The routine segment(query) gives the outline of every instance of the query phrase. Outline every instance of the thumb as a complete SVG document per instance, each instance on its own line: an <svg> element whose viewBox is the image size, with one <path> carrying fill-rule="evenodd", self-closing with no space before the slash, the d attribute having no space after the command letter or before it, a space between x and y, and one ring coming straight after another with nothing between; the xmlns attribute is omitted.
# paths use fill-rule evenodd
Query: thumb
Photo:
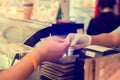
<svg viewBox="0 0 120 80"><path fill-rule="evenodd" d="M69 33L71 34L67 34L69 35L65 38L71 42L74 38L75 34L73 33Z"/></svg>

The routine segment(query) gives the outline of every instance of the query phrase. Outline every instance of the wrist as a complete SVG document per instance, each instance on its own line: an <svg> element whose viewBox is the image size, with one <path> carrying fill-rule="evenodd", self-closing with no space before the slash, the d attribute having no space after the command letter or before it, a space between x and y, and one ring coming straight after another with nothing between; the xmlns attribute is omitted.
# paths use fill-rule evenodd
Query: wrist
<svg viewBox="0 0 120 80"><path fill-rule="evenodd" d="M32 53L36 58L38 62L39 63L43 62L45 57L46 56L44 56L47 52L46 48L42 47L42 44L41 46L34 48L34 51L33 49Z"/></svg>
<svg viewBox="0 0 120 80"><path fill-rule="evenodd" d="M37 70L38 62L36 58L32 53L28 53L27 55L26 53L26 56L29 60L29 62L30 60L33 66L35 72L36 68Z"/></svg>
<svg viewBox="0 0 120 80"><path fill-rule="evenodd" d="M35 59L38 65L41 61L41 58L38 53L34 51L33 53L33 51L30 53L27 54L31 54Z"/></svg>
<svg viewBox="0 0 120 80"><path fill-rule="evenodd" d="M88 38L88 46L91 45L92 41L92 37L90 35L86 35Z"/></svg>

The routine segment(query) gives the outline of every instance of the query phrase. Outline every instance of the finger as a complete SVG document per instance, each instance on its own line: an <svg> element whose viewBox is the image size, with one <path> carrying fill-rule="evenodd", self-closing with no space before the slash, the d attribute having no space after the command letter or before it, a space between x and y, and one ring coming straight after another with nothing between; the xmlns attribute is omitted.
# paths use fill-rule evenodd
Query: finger
<svg viewBox="0 0 120 80"><path fill-rule="evenodd" d="M68 40L70 40L71 36L69 35L65 38Z"/></svg>
<svg viewBox="0 0 120 80"><path fill-rule="evenodd" d="M78 40L78 38L76 37L72 40L71 45L72 46L73 46L77 44Z"/></svg>
<svg viewBox="0 0 120 80"><path fill-rule="evenodd" d="M71 42L74 36L74 34L70 34L65 38Z"/></svg>

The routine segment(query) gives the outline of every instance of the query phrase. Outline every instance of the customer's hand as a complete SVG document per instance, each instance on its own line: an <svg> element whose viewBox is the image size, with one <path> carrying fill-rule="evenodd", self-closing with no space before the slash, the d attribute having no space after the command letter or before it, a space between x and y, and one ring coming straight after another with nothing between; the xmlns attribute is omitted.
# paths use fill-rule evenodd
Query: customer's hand
<svg viewBox="0 0 120 80"><path fill-rule="evenodd" d="M79 34L75 33L77 34L73 33L71 33L65 38L71 42L70 47L70 49L74 49L73 50L82 48L87 46L91 44L91 37L88 35L83 34Z"/></svg>
<svg viewBox="0 0 120 80"><path fill-rule="evenodd" d="M12 65L9 69L3 70L5 71L0 72L0 80L27 80L28 78L34 70L36 70L38 64L42 62L47 60L48 61L56 61L63 56L63 55L66 51L70 44L70 42L65 39L62 39L58 37L49 37L44 39L43 39L40 44L36 46L33 50L21 59L18 63L13 66Z"/></svg>
<svg viewBox="0 0 120 80"><path fill-rule="evenodd" d="M70 44L69 40L63 39L59 37L55 36L51 37L48 37L41 40L40 44L35 47L34 52L40 55L37 56L40 56L41 60L42 61L46 61L44 60L51 61L57 60L63 56L63 55L67 50L70 45Z"/></svg>

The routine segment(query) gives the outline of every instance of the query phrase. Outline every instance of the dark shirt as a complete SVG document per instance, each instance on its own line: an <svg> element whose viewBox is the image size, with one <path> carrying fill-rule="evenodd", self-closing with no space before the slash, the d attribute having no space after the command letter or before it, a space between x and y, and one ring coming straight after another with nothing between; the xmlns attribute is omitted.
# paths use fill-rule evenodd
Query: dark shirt
<svg viewBox="0 0 120 80"><path fill-rule="evenodd" d="M96 35L102 33L108 33L112 31L118 27L119 25L120 27L120 16L117 16L112 13L113 12L109 12L107 13L103 13L101 14L97 17L93 19L91 19L89 25L88 24L87 34L92 35Z"/></svg>

